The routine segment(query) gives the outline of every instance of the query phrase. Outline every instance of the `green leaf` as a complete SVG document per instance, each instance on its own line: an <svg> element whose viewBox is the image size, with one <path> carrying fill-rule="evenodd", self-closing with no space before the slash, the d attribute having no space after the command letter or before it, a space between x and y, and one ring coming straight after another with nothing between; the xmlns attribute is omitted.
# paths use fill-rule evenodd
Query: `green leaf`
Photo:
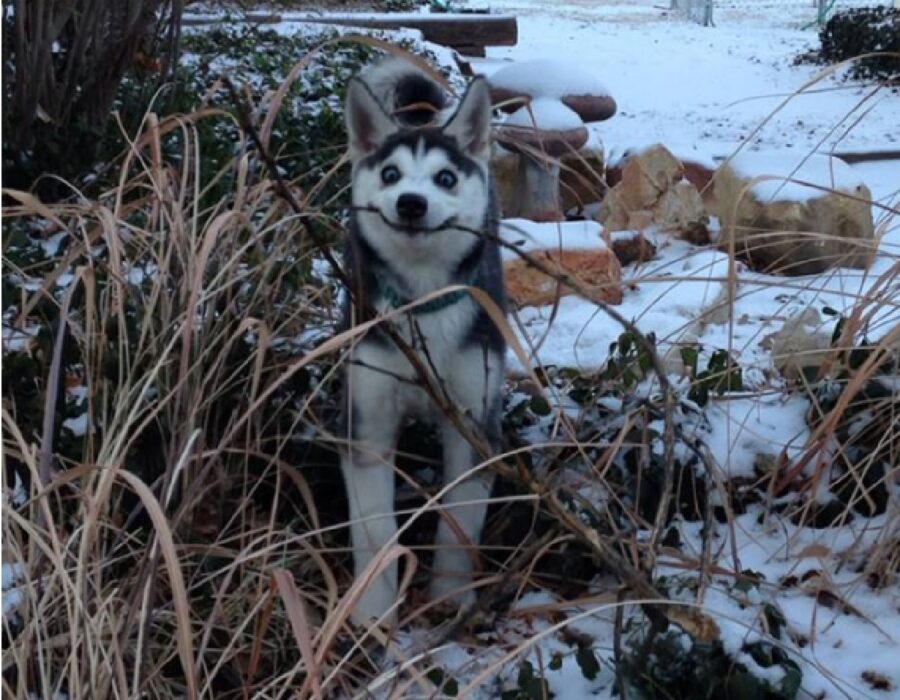
<svg viewBox="0 0 900 700"><path fill-rule="evenodd" d="M725 692L719 696L731 700L764 700L766 696L765 688L759 679L746 670L740 669L731 674L727 679L725 687Z"/></svg>
<svg viewBox="0 0 900 700"><path fill-rule="evenodd" d="M709 391L706 385L706 383L702 381L693 385L689 393L689 398L699 406L704 407L708 404L709 396Z"/></svg>
<svg viewBox="0 0 900 700"><path fill-rule="evenodd" d="M766 619L770 632L776 639L781 638L781 632L786 624L786 619L780 610L770 603L766 603L763 607L763 613Z"/></svg>
<svg viewBox="0 0 900 700"><path fill-rule="evenodd" d="M522 688L532 680L534 679L534 670L532 664L528 661L524 661L520 667L517 682L518 686Z"/></svg>
<svg viewBox="0 0 900 700"><path fill-rule="evenodd" d="M722 349L720 349L713 352L708 363L708 368L711 374L714 374L723 372L727 369L729 362L729 357L727 351Z"/></svg>
<svg viewBox="0 0 900 700"><path fill-rule="evenodd" d="M506 414L507 418L519 418L523 417L530 404L529 399L523 399L511 407Z"/></svg>
<svg viewBox="0 0 900 700"><path fill-rule="evenodd" d="M458 683L454 678L450 677L440 667L434 667L425 675L436 687L440 688L444 696L455 697L458 695Z"/></svg>
<svg viewBox="0 0 900 700"><path fill-rule="evenodd" d="M638 359L638 363L641 370L645 373L649 372L652 367L652 359L649 353L642 352Z"/></svg>
<svg viewBox="0 0 900 700"><path fill-rule="evenodd" d="M533 397L530 401L530 408L533 413L539 416L544 416L548 415L553 411L548 401L542 396L538 395Z"/></svg>
<svg viewBox="0 0 900 700"><path fill-rule="evenodd" d="M526 661L521 665L518 677L519 694L513 697L517 700L546 700L555 696L550 692L548 682L541 677L535 676L533 667L531 663Z"/></svg>
<svg viewBox="0 0 900 700"><path fill-rule="evenodd" d="M744 388L743 381L742 369L736 366L731 373L728 390L731 391L743 391Z"/></svg>
<svg viewBox="0 0 900 700"><path fill-rule="evenodd" d="M578 664L584 677L590 680L595 680L601 668L596 656L589 645L584 645L579 647L575 657Z"/></svg>
<svg viewBox="0 0 900 700"><path fill-rule="evenodd" d="M531 681L529 686L525 690L527 700L547 700L555 697L553 693L550 691L548 682L542 678L536 678Z"/></svg>
<svg viewBox="0 0 900 700"><path fill-rule="evenodd" d="M793 700L797 695L800 689L802 682L802 672L797 664L790 659L786 659L781 664L785 671L785 675L780 684L780 690L786 700Z"/></svg>
<svg viewBox="0 0 900 700"><path fill-rule="evenodd" d="M699 356L699 350L695 347L683 347L680 351L682 361L686 367L690 370L691 376L696 376Z"/></svg>
<svg viewBox="0 0 900 700"><path fill-rule="evenodd" d="M550 662L548 664L548 669L556 671L562 668L563 661L563 657L561 653L557 652L552 655Z"/></svg>

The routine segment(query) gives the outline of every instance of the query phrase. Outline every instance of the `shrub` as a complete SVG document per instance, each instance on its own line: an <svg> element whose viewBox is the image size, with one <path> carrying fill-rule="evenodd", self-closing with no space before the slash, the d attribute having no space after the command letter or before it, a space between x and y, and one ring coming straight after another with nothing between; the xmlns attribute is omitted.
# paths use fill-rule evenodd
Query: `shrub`
<svg viewBox="0 0 900 700"><path fill-rule="evenodd" d="M835 329L832 344L839 352L829 375L811 384L811 395L815 398L806 417L812 431L827 431L834 450L829 489L841 504L866 517L871 517L885 513L890 499L890 485L897 463L897 416L900 405L893 382L900 372L900 353L870 341L864 337L848 348L840 348L845 318L841 317ZM841 507L841 518L852 517ZM869 370L863 369L868 362Z"/></svg>
<svg viewBox="0 0 900 700"><path fill-rule="evenodd" d="M895 84L900 77L900 9L884 7L855 8L839 12L832 16L820 30L821 51L819 55L822 62L835 63L854 58L867 53L881 53L885 54L863 59L854 63L848 74L853 79L872 79Z"/></svg>
<svg viewBox="0 0 900 700"><path fill-rule="evenodd" d="M673 629L649 639L645 628L639 630L627 639L627 652L618 668L620 684L628 690L627 695L653 700L698 700L702 698L740 698L750 700L793 700L799 692L802 676L799 666L779 646L759 641L741 646L742 657L747 661L739 662L726 652L721 642L699 643L686 634ZM767 679L767 674L781 678L776 682Z"/></svg>
<svg viewBox="0 0 900 700"><path fill-rule="evenodd" d="M285 617L266 602L273 568L288 568L300 577L299 594L319 599L326 567L286 543L299 532L312 539L318 517L306 492L315 459L304 454L303 426L329 425L329 402L314 399L320 390L327 397L331 372L310 356L335 303L328 277L312 272L302 216L290 215L266 178L251 168L211 210L200 203L197 131L186 127L177 163L156 157L162 150L148 126L146 145L129 155L140 162L137 175L97 199L55 205L52 222L27 205L4 210L4 338L19 318L25 339L3 357L4 433L18 436L4 445L4 465L29 494L53 474L68 471L71 479L55 486L49 499L22 500L3 511L4 563L12 561L41 582L16 610L18 623L4 626L4 646L12 640L14 663L4 669L4 685L45 697L92 682L98 696L136 697L126 677L138 679L157 697L185 697L192 683L213 688L202 696L227 697L245 682L264 695L280 669L294 668L299 658ZM80 637L77 646L104 655L123 670L115 679L84 667L67 667L68 648L45 646L47 636L71 630ZM76 575L91 580L81 623L72 618L67 580ZM265 555L259 547L241 564L232 557L265 529L279 544ZM200 680L184 655L192 643L198 657L224 661ZM230 664L256 645L261 662L244 679ZM244 623L261 609L264 622L259 637ZM235 147L239 159L247 153L248 139L239 132ZM33 548L57 554L40 564L28 551ZM218 596L236 594L227 610L216 611ZM35 447L49 437L46 467ZM60 333L64 341L58 363L53 348ZM95 496L102 506L88 514ZM206 627L206 641L192 632Z"/></svg>
<svg viewBox="0 0 900 700"><path fill-rule="evenodd" d="M46 172L72 176L88 165L95 156L100 135L105 131L120 80L144 57L162 58L165 65L170 65L175 57L183 3L166 0L75 0L63 3L40 0L14 2L4 0L3 40L3 173L6 186L29 187L34 179ZM45 180L44 192L53 197L62 190L52 180Z"/></svg>
<svg viewBox="0 0 900 700"><path fill-rule="evenodd" d="M350 78L382 53L371 45L355 40L338 41L338 31L318 28L286 34L249 25L227 25L193 30L182 37L183 57L167 81L158 73L159 65L131 65L115 83L108 103L94 111L104 116L89 127L75 123L49 140L42 141L43 152L37 153L19 147L15 140L4 142L4 168L17 169L13 186L26 190L41 173L54 174L70 180L81 189L99 185L114 186L119 175L109 164L118 163L132 136L140 130L148 112L189 115L207 107L220 113L193 122L203 158L198 165L202 186L208 186L204 202L214 203L230 188L238 129L234 115L237 107L221 81L224 74L240 90L247 103L261 106L254 119L261 123L268 108L268 100L301 58L307 61L278 108L271 130L270 149L284 176L306 192L317 192L320 202L330 200L346 188L348 172L340 172L337 177L325 177L343 151L345 139L342 108L345 88ZM175 129L160 142L166 159L178 161L183 148L183 130ZM434 62L434 57L412 40L399 42L399 46ZM52 192L40 193L54 199L69 192L57 185Z"/></svg>

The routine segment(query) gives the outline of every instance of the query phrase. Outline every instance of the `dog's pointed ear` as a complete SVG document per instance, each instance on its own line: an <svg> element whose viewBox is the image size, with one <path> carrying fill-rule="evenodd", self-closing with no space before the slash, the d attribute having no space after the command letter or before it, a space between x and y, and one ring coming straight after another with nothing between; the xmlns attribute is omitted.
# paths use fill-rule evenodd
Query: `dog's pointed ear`
<svg viewBox="0 0 900 700"><path fill-rule="evenodd" d="M487 159L490 154L491 102L488 81L483 77L476 77L470 84L456 112L444 128L444 133L455 137L459 146L471 156L475 158Z"/></svg>
<svg viewBox="0 0 900 700"><path fill-rule="evenodd" d="M351 161L355 162L375 151L384 140L398 127L365 83L358 78L353 78L348 86L345 107L345 116Z"/></svg>

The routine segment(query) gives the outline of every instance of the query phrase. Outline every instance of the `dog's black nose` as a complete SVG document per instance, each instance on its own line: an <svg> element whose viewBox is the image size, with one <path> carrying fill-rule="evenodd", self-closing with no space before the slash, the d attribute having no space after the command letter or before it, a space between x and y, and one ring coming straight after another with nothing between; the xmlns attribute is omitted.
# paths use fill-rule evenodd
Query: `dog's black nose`
<svg viewBox="0 0 900 700"><path fill-rule="evenodd" d="M428 205L426 198L420 195L411 193L404 193L399 196L396 206L398 215L402 218L410 220L422 218L426 213Z"/></svg>

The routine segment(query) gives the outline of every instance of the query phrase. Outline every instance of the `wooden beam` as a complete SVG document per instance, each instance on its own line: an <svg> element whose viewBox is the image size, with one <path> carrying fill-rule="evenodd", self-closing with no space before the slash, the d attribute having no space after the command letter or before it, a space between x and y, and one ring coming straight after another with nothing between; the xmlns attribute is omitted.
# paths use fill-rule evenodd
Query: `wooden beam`
<svg viewBox="0 0 900 700"><path fill-rule="evenodd" d="M463 56L469 57L482 58L486 56L485 46L481 45L467 44L459 44L451 47L456 50Z"/></svg>
<svg viewBox="0 0 900 700"><path fill-rule="evenodd" d="M515 46L518 39L517 17L509 15L457 14L381 13L286 14L258 14L248 13L239 20L248 23L271 24L283 22L324 24L389 30L393 29L408 28L420 31L425 40L450 47ZM212 24L222 20L198 16L184 17L183 24L188 25Z"/></svg>

